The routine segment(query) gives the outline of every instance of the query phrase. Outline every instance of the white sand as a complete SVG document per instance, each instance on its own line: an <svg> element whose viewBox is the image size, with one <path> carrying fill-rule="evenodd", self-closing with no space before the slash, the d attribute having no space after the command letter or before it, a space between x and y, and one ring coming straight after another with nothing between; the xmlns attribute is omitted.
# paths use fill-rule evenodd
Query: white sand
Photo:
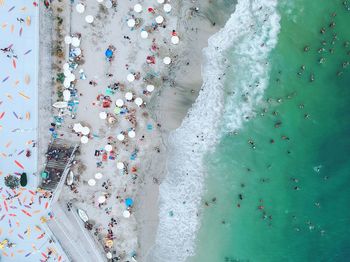
<svg viewBox="0 0 350 262"><path fill-rule="evenodd" d="M73 141L80 141L71 130L72 125L79 122L90 127L92 136L88 144L81 145L81 154L77 157L78 162L74 168L76 193L68 187L63 188L59 201L63 207L68 200L75 204L72 212L76 212L75 207L85 210L95 228L90 232L96 242L103 243L107 232L107 225L112 217L116 219L117 225L111 228L115 237L112 249L124 261L130 260L133 252L137 253L138 261L143 261L154 241L158 220L158 186L165 174L166 154L166 140L168 132L178 126L196 97L201 85L200 67L202 58L201 49L206 45L208 37L218 29L201 16L192 16L189 7L196 6L190 2L170 2L173 6L171 13L167 14L163 11L162 6L155 1L142 1L144 9L139 15L132 10L137 1L119 2L116 9L107 9L96 1L83 1L86 6L84 14L78 14L73 6L71 10L65 5L65 11L59 14L64 18L64 26L63 38L66 34L80 33L84 64L78 67L74 72L78 80L76 86L80 95L76 120L65 116L65 122L58 132L63 138ZM125 119L125 115L117 115L117 124L112 127L98 117L103 110L113 114L114 104L117 98L123 99L129 110L135 110L136 125ZM133 15L142 19L141 28L151 24L159 13L165 17L166 28L159 28L154 32L150 32L148 39L142 39L140 35L141 29L131 31L126 22ZM116 82L126 85L124 89L120 88L112 97L112 107L105 109L96 103L97 94L104 94L106 87ZM112 144L116 154L116 160L107 160L101 167L97 169L96 162L100 161L94 154L95 150L103 149L108 141L107 136L114 137ZM157 76L149 82L156 86L152 98L143 94L147 84L143 79L149 72L155 72ZM132 102L126 102L124 96L129 90L146 102L146 107L140 108ZM127 131L130 127L135 129L136 137L123 144L115 138L122 131ZM126 208L124 202L125 198L131 198L136 202L131 210L131 217L127 219L122 215ZM112 63L106 61L104 53L109 44L117 48ZM104 176L94 187L88 186L87 181L100 171ZM178 32L180 39L179 45L170 44L172 29ZM103 194L108 194L106 205L97 208L97 198ZM140 72L140 79L128 84L127 74ZM125 162L127 174L117 169L115 164L120 161ZM156 57L156 65L146 64L146 57L152 54ZM171 57L173 62L169 67L161 62L165 56ZM85 22L85 15L94 15L94 21L91 25ZM83 69L87 77L87 80L79 80L79 69ZM152 6L159 9L154 15L145 9ZM130 160L130 155L136 148L138 151L136 160ZM156 41L157 49L151 52L152 39ZM102 182L111 181L108 189L102 188ZM97 82L97 86L88 85L90 80ZM156 118L162 129L157 128L157 124L152 117ZM47 110L47 104L43 103L41 110ZM148 123L153 126L152 131L147 130ZM97 228L101 229L96 235L92 234ZM110 214L106 214L106 208L110 208ZM132 167L137 168L135 172L130 171ZM41 127L47 128L46 121ZM110 78L105 74L114 74ZM57 10L54 6L54 13L57 14ZM193 25L201 25L197 29ZM128 36L130 40L122 38ZM129 69L125 68L128 63Z"/></svg>

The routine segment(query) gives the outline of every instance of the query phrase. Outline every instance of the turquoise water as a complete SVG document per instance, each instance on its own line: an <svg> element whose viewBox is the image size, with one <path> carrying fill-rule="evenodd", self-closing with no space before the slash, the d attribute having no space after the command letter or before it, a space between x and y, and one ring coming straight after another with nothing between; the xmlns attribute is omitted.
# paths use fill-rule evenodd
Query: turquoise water
<svg viewBox="0 0 350 262"><path fill-rule="evenodd" d="M256 110L256 117L245 123L241 129L223 137L213 153L206 157L207 176L201 216L201 227L198 233L196 255L188 260L192 262L247 261L349 261L350 251L350 214L348 202L350 198L350 165L349 158L350 148L349 125L350 91L350 72L346 62L350 60L350 12L342 0L326 1L304 1L296 0L280 4L281 26L278 44L270 55L269 62L271 68L269 85L264 95L264 101ZM227 90L238 88L230 86L230 81L226 81ZM326 32L319 32L323 26Z"/></svg>

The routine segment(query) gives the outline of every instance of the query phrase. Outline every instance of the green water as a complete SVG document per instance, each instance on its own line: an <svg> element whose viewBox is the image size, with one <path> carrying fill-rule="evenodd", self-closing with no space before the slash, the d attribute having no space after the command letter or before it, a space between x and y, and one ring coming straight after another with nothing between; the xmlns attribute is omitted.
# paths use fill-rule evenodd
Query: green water
<svg viewBox="0 0 350 262"><path fill-rule="evenodd" d="M237 135L230 135L223 138L213 153L207 157L208 176L206 180L207 187L203 202L207 200L209 207L203 203L202 221L198 236L196 255L188 260L192 262L241 261L350 261L350 122L350 66L344 69L342 63L350 60L350 46L344 42L350 41L350 12L344 6L342 0L324 1L298 1L292 1L291 10L284 5L280 6L281 26L279 41L270 58L271 69L269 86L265 93L265 103L258 109L257 117L246 123ZM303 64L306 68L299 77L297 73ZM322 26L327 30L324 34L319 33ZM332 21L336 22L333 30L329 25ZM303 49L307 45L311 48L307 53ZM322 57L326 59L323 64L318 63ZM310 82L311 74L314 74L315 81ZM318 53L320 47L324 47L325 51ZM338 38L332 43L335 32ZM254 142L255 148L248 142L250 140ZM281 123L280 128L275 127L276 123ZM266 108L264 116L259 114ZM282 139L283 135L289 139ZM337 15L332 17L334 11Z"/></svg>

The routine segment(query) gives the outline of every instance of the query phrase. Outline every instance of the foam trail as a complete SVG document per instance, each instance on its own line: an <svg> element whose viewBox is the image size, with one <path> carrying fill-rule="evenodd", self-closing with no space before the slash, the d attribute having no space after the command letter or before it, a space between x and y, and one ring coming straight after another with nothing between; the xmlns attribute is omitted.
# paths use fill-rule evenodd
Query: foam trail
<svg viewBox="0 0 350 262"><path fill-rule="evenodd" d="M159 216L160 220L155 245L148 257L148 261L165 262L184 262L188 256L194 256L196 232L199 226L197 215L203 190L204 170L202 161L203 157L216 143L220 137L219 129L229 130L239 128L245 116L253 112L253 107L260 99L267 84L268 76L268 68L265 64L269 53L276 44L279 30L279 17L276 10L277 0L239 0L236 9L223 29L209 39L208 47L204 49L205 62L202 69L203 85L199 96L180 127L169 136L169 155L167 163L168 174L160 187L160 205ZM234 86L230 87L244 92L248 89L251 94L248 99L235 104L225 97L225 88L223 80L218 80L227 69L224 61L227 56L232 56L227 52L231 50L235 52L232 69L237 75L234 80ZM254 88L248 87L252 81L260 81L259 87ZM221 122L227 122L222 126Z"/></svg>

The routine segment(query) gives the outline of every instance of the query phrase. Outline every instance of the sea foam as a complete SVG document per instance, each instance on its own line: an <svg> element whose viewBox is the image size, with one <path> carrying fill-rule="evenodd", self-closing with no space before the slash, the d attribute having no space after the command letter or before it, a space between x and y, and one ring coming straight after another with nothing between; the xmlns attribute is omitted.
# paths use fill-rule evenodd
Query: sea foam
<svg viewBox="0 0 350 262"><path fill-rule="evenodd" d="M179 128L170 134L168 148L167 175L160 187L159 225L155 245L148 256L147 261L172 262L180 262L185 261L187 257L194 255L196 234L200 224L198 214L202 194L204 187L204 175L203 156L212 149L224 132L239 128L246 117L252 114L254 107L260 100L267 85L268 79L268 67L266 63L268 55L276 44L279 30L279 16L277 12L277 0L239 0L235 11L222 29L208 40L208 47L204 49L205 62L202 68L203 85L196 101ZM224 79L223 72L234 73L233 82L228 85ZM236 91L234 95L226 96L228 88ZM238 93L245 94L246 98L242 99ZM231 67L227 67L229 61L233 63ZM233 58L227 59L228 55ZM237 94L241 99L236 98Z"/></svg>

